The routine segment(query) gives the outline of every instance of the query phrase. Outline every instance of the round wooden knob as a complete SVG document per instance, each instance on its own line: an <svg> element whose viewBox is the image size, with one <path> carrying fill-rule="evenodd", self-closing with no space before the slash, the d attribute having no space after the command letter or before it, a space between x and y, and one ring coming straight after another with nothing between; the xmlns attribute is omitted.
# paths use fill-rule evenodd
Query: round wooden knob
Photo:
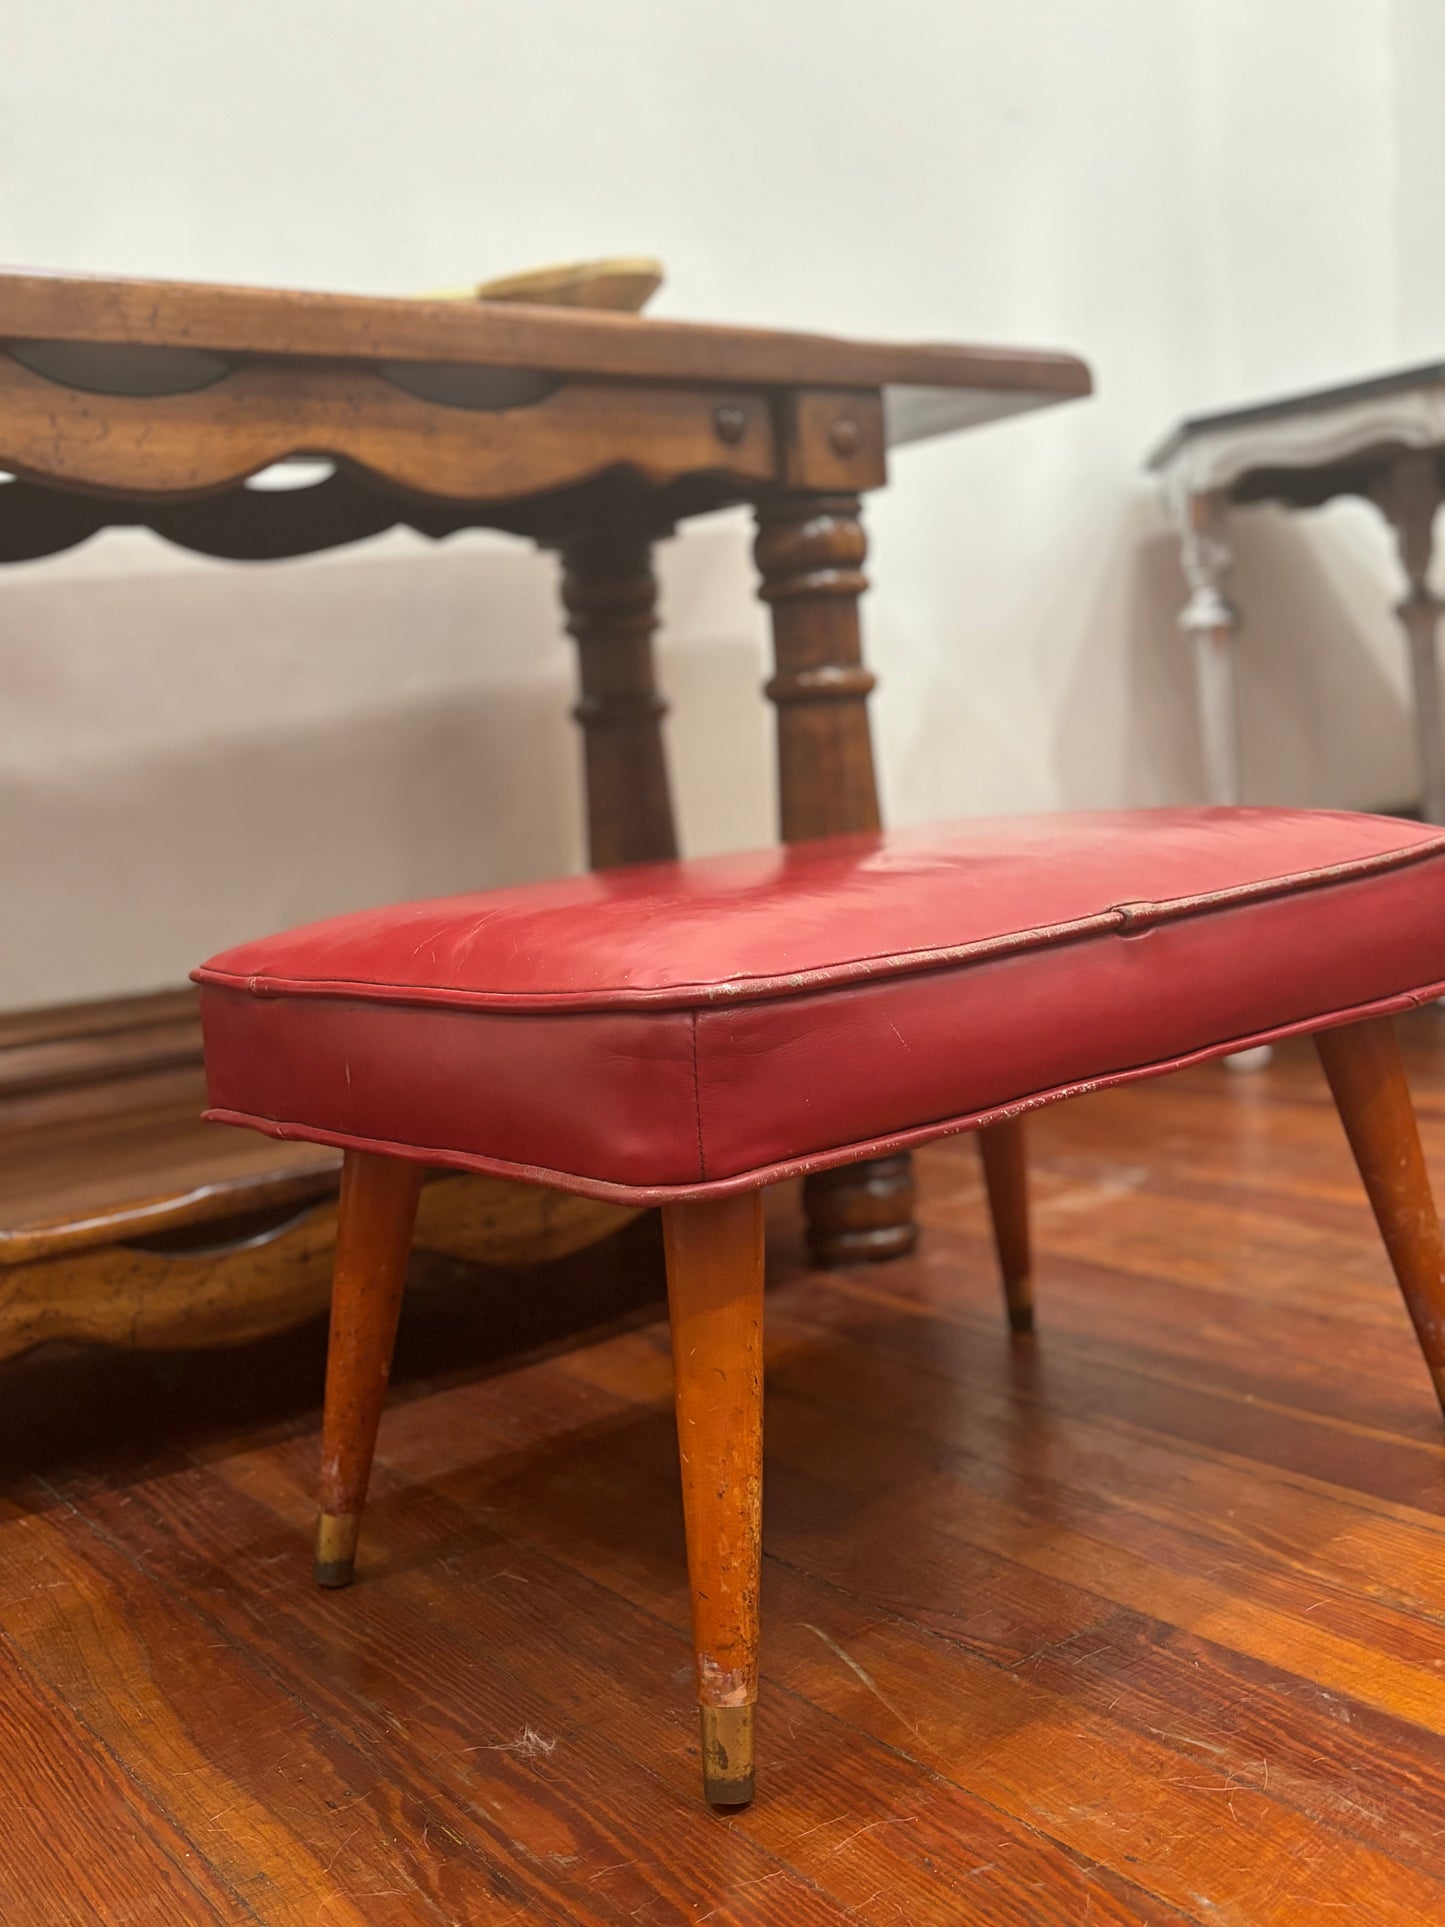
<svg viewBox="0 0 1445 1927"><path fill-rule="evenodd" d="M847 458L857 452L861 441L861 430L858 423L851 417L843 416L835 419L829 427L828 440L835 453Z"/></svg>

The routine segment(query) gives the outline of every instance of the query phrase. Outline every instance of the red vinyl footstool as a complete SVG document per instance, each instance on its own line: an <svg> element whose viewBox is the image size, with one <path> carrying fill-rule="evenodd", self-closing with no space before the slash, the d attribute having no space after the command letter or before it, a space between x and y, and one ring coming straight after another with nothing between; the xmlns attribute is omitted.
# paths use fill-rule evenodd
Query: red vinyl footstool
<svg viewBox="0 0 1445 1927"><path fill-rule="evenodd" d="M318 1578L332 1585L350 1580L422 1171L429 1164L487 1172L663 1210L706 1797L723 1806L751 1798L760 1562L762 1187L770 1182L977 1128L988 1133L990 1188L1016 1325L1027 1326L1026 1234L1017 1118L1043 1102L1311 1031L1441 1401L1445 1401L1445 1258L1390 1015L1445 992L1445 832L1396 820L1328 812L1213 808L1049 817L836 839L704 861L659 864L349 915L231 949L199 969L212 1119L345 1148L325 1411Z"/></svg>

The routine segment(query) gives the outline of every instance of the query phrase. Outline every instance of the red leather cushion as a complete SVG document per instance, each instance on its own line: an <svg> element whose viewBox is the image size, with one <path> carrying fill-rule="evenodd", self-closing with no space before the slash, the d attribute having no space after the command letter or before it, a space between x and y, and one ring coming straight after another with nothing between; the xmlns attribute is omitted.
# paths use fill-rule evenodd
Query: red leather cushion
<svg viewBox="0 0 1445 1927"><path fill-rule="evenodd" d="M227 951L199 970L212 1117L288 1137L400 1152L608 1197L655 1200L704 1187L726 1189L918 1142L1048 1098L1432 997L1445 988L1445 832L1392 819L1328 812L1209 809L1051 816L845 838L702 861L654 865L344 916Z"/></svg>

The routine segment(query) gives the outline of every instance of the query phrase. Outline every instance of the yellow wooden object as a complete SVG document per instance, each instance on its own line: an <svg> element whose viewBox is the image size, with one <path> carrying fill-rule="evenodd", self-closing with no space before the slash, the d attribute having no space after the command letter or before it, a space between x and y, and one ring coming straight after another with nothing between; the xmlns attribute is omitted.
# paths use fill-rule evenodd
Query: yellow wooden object
<svg viewBox="0 0 1445 1927"><path fill-rule="evenodd" d="M523 303L531 305L605 310L638 314L664 281L663 265L651 257L620 257L537 268L463 288L434 291L428 298Z"/></svg>

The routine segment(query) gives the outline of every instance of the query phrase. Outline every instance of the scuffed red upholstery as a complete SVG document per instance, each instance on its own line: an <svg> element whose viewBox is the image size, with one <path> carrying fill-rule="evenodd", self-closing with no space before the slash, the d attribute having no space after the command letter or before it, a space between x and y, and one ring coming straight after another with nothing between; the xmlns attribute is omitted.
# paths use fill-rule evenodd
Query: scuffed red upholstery
<svg viewBox="0 0 1445 1927"><path fill-rule="evenodd" d="M212 1117L279 1135L399 1153L610 1197L647 1200L743 1185L921 1141L1048 1098L1433 997L1445 988L1445 832L1397 820L1331 812L1217 808L1040 817L844 838L704 861L654 865L344 916L226 951L199 970Z"/></svg>

